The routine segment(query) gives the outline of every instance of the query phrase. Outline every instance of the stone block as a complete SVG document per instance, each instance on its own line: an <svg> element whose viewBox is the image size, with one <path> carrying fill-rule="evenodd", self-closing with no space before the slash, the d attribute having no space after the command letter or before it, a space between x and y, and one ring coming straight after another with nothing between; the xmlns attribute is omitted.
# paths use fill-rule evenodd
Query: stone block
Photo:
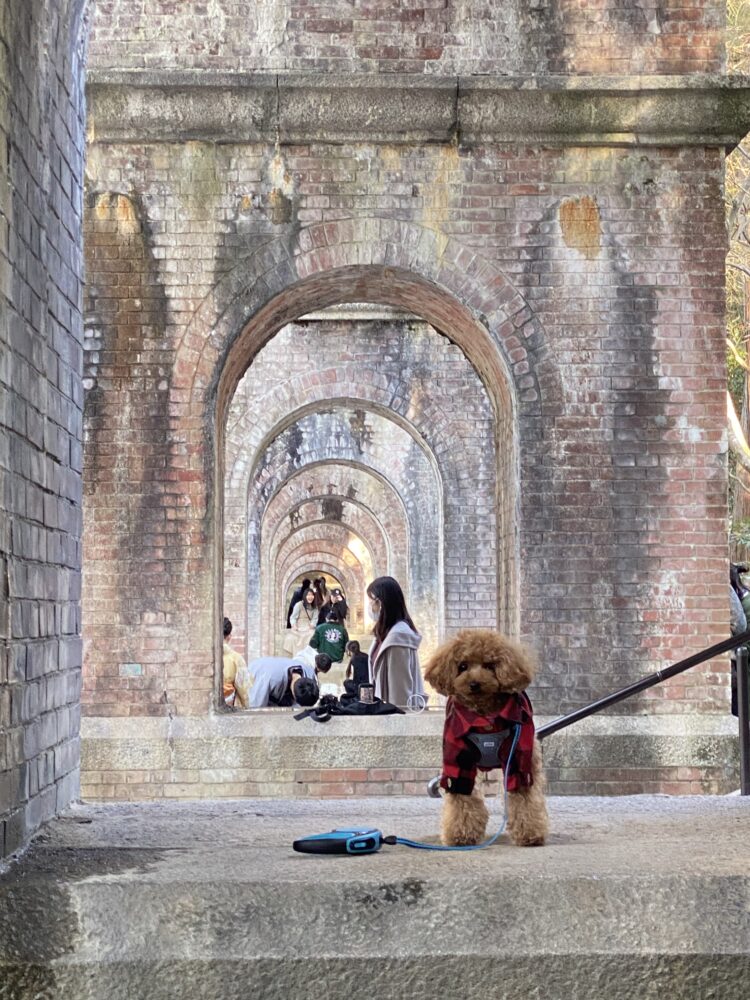
<svg viewBox="0 0 750 1000"><path fill-rule="evenodd" d="M3 849L2 857L6 858L21 850L27 842L30 832L26 819L26 813L24 808L14 808L10 812L6 811L0 821L3 837L2 841Z"/></svg>

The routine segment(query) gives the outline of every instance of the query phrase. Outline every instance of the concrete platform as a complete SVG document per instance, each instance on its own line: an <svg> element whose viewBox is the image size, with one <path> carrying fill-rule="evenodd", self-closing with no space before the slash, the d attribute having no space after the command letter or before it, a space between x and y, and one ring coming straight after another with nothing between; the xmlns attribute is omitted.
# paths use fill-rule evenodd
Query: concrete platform
<svg viewBox="0 0 750 1000"><path fill-rule="evenodd" d="M615 799L570 797L550 800L553 833L548 847L516 849L504 839L485 851L438 854L391 846L367 858L297 856L290 848L294 837L350 824L374 825L386 832L435 840L440 803L423 798L127 804L79 807L44 830L24 858L0 876L0 997L6 1000L40 997L70 1000L296 998L394 998L587 1000L649 998L745 1000L750 979L750 800L738 798L641 796Z"/></svg>

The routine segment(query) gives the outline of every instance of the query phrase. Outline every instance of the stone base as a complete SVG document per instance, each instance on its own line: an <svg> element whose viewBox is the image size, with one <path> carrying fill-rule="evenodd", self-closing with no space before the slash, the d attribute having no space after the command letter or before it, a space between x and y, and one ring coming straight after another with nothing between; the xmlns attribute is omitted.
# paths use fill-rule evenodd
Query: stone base
<svg viewBox="0 0 750 1000"><path fill-rule="evenodd" d="M708 1000L745 1000L750 969L747 844L750 840L750 803L742 798L551 798L551 836L545 848L513 848L503 836L494 847L475 852L434 853L397 846L363 858L302 856L290 850L293 839L340 826L359 825L435 842L441 803L424 798L292 802L258 801L85 806L47 828L22 861L0 879L0 997L9 1000L173 1000L247 999L368 1000L372 997L513 1000ZM489 828L496 831L501 818L493 807Z"/></svg>
<svg viewBox="0 0 750 1000"><path fill-rule="evenodd" d="M85 718L82 722L81 797L90 801L224 798L229 797L319 797L424 794L427 781L440 770L443 712L431 710L419 715L390 716L374 719L334 718L324 725L310 719L295 721L290 710L269 710L216 715L204 718ZM552 736L542 743L550 794L723 794L739 787L737 724L731 716L598 716ZM490 791L496 790L496 781L485 781Z"/></svg>

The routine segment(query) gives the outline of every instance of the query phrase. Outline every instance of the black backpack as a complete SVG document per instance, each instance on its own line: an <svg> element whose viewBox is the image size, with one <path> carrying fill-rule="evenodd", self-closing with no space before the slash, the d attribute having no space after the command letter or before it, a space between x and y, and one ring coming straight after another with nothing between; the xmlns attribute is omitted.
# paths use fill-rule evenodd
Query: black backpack
<svg viewBox="0 0 750 1000"><path fill-rule="evenodd" d="M339 698L333 695L326 695L321 698L318 704L300 713L293 715L296 720L312 717L315 721L323 723L328 722L333 715L346 716L374 716L390 714L405 714L403 710L394 705L375 698L372 703L361 702L358 697L358 685L351 679L344 681L345 693Z"/></svg>

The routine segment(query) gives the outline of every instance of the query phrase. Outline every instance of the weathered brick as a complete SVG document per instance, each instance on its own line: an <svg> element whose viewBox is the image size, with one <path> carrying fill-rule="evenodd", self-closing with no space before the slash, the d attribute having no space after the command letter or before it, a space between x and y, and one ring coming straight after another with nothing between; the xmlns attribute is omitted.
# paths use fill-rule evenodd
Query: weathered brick
<svg viewBox="0 0 750 1000"><path fill-rule="evenodd" d="M56 661L57 641L63 627L62 602L79 598L70 574L80 572L80 554L67 564L55 535L63 527L75 553L81 528L70 506L81 507L80 474L69 466L72 439L80 443L81 425L73 416L80 393L70 375L60 383L60 370L72 360L77 365L76 342L80 334L81 259L79 198L81 189L84 139L80 109L83 80L73 26L80 4L59 5L40 16L36 3L7 3L0 26L4 49L13 51L12 64L2 63L2 86L7 102L0 129L4 154L0 168L2 235L0 242L0 272L3 290L3 331L0 335L0 460L5 483L0 503L0 636L3 642L0 711L0 768L15 776L8 794L0 794L0 821L5 831L0 854L15 851L38 825L69 802L75 786L67 779L78 767L77 750L66 751L54 708L79 697L69 681L80 669L80 657L62 666ZM55 80L55 98L45 87Z"/></svg>
<svg viewBox="0 0 750 1000"><path fill-rule="evenodd" d="M507 73L518 75L553 73L685 73L718 70L723 66L723 12L717 4L686 0L678 6L644 0L635 12L616 0L601 0L597 3L529 4L519 0L474 0L471 11L471 31L467 30L465 7L456 0L435 0L395 6L387 0L370 0L356 5L354 17L351 3L340 0L321 5L290 5L283 21L263 15L261 6L249 0L222 0L212 6L210 18L199 0L166 5L160 0L137 4L100 5L95 23L91 56L94 65L140 68L146 66L243 71L291 69L299 71L470 74Z"/></svg>

